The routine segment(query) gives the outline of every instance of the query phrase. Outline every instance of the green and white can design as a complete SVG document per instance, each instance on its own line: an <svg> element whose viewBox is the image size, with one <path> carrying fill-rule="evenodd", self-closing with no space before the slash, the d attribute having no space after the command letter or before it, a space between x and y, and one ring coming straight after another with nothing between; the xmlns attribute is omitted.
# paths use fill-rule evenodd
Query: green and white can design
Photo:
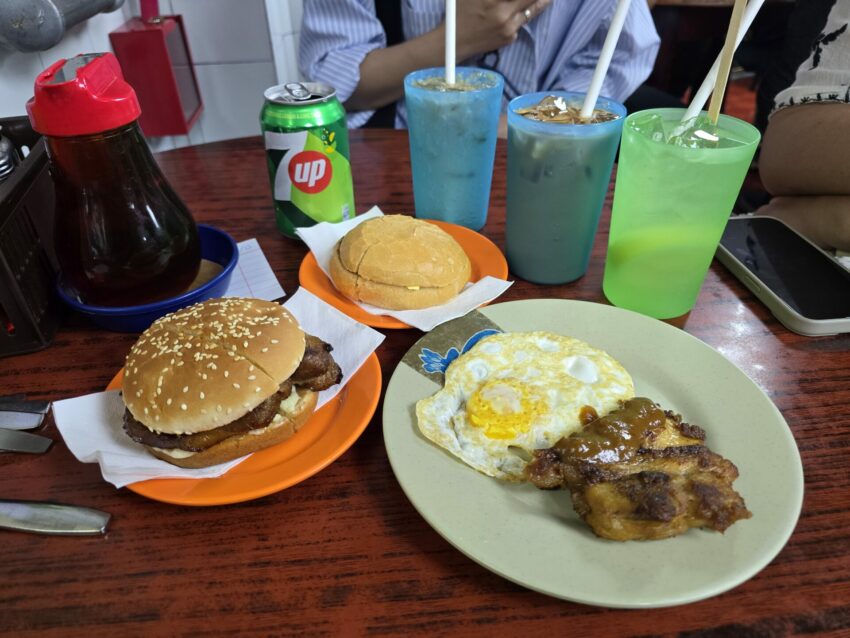
<svg viewBox="0 0 850 638"><path fill-rule="evenodd" d="M309 226L319 222L339 222L353 217L355 212L345 113L332 88L316 83L292 83L266 90L266 101L261 118L278 228L287 236L295 237L295 228Z"/></svg>

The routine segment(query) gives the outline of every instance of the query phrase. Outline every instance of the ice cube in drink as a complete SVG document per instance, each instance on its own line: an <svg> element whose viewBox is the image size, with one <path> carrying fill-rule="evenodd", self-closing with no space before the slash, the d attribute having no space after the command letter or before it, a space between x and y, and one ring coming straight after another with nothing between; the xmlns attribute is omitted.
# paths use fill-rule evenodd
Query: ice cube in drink
<svg viewBox="0 0 850 638"><path fill-rule="evenodd" d="M567 124L579 124L598 123L617 119L619 115L600 108L595 108L588 118L581 117L581 103L569 102L563 97L549 94L536 104L518 108L514 111L525 118L537 121Z"/></svg>

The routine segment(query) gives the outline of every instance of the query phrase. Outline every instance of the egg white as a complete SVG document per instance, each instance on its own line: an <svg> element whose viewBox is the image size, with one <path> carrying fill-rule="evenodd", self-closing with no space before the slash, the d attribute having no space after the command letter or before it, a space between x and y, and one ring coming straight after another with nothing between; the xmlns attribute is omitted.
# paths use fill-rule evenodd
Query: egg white
<svg viewBox="0 0 850 638"><path fill-rule="evenodd" d="M532 450L548 447L581 427L580 412L584 406L590 406L601 416L618 407L619 402L635 396L632 378L621 364L605 352L577 339L548 332L522 333L500 333L484 338L453 362L446 371L444 387L432 396L419 401L416 406L418 426L423 435L484 474L504 480L523 481L523 471Z"/></svg>

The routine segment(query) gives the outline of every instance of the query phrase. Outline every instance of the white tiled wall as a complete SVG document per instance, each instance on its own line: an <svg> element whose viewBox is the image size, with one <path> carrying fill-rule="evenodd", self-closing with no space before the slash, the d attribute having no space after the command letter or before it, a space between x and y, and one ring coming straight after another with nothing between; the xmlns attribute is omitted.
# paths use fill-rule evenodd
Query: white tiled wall
<svg viewBox="0 0 850 638"><path fill-rule="evenodd" d="M259 134L259 114L263 100L263 91L277 82L275 72L264 0L159 0L160 13L182 15L204 105L204 111L189 135L152 139L151 146L156 150ZM138 0L128 0L134 10ZM280 0L285 4L291 0Z"/></svg>
<svg viewBox="0 0 850 638"><path fill-rule="evenodd" d="M259 134L258 120L263 91L272 85L299 77L297 66L297 49L302 11L302 0L159 0L161 14L181 14L184 20L204 106L204 113L188 135L150 139L151 146L156 150ZM109 14L100 14L70 30L57 46L44 52L26 54L0 49L0 116L23 115L25 102L32 94L33 80L38 73L56 60L83 52L110 50L108 33L139 12L138 0L128 0L120 10Z"/></svg>
<svg viewBox="0 0 850 638"><path fill-rule="evenodd" d="M274 59L277 75L277 83L282 83L302 78L298 69L297 55L303 8L303 0L265 0Z"/></svg>

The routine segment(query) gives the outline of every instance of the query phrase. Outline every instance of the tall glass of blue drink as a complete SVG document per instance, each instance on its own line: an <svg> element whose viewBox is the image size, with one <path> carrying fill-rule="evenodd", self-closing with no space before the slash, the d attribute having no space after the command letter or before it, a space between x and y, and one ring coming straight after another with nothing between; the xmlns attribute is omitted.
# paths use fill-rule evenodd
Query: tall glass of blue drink
<svg viewBox="0 0 850 638"><path fill-rule="evenodd" d="M444 82L444 68L423 69L406 75L404 85L409 134L416 218L443 220L479 231L486 222L504 80L500 74L488 70L460 67L456 69L456 83L450 86Z"/></svg>
<svg viewBox="0 0 850 638"><path fill-rule="evenodd" d="M578 117L584 94L555 91L518 96L508 105L508 127L506 241L506 255L512 272L523 279L541 284L556 284L570 282L584 275L587 268L626 112L622 104L603 98L598 99L592 117L585 122Z"/></svg>

